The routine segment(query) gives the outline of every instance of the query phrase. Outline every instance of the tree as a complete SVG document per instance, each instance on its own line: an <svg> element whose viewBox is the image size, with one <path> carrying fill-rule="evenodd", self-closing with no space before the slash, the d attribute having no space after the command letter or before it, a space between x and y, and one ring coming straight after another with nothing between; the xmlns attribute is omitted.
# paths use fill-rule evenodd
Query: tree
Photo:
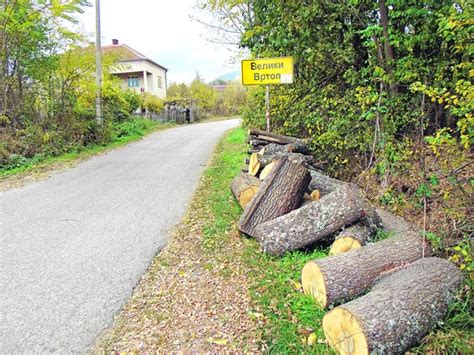
<svg viewBox="0 0 474 355"><path fill-rule="evenodd" d="M198 73L197 72L196 78L192 82L189 87L189 92L192 99L196 101L198 107L204 111L209 112L213 110L216 100L216 94L214 90L210 86L203 82Z"/></svg>
<svg viewBox="0 0 474 355"><path fill-rule="evenodd" d="M64 21L75 22L74 15L82 12L82 6L86 5L86 0L72 0L67 2L57 1L40 1L34 2L26 0L4 0L0 14L0 63L2 68L0 74L0 87L1 91L0 102L0 115L7 118L13 131L23 126L22 117L29 114L30 105L25 105L25 101L33 100L37 88L36 83L41 82L47 74L55 70L58 64L58 53L79 38L77 34L73 33L63 26Z"/></svg>

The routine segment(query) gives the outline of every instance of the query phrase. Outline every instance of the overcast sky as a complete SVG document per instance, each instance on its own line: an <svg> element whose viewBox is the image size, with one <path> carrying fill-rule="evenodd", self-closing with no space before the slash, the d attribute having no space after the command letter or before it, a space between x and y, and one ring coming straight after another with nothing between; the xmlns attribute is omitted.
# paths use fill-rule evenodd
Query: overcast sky
<svg viewBox="0 0 474 355"><path fill-rule="evenodd" d="M118 39L121 43L126 44L169 69L168 74L168 81L183 82L190 82L195 76L197 70L205 81L210 81L221 75L239 68L241 66L228 64L231 53L226 47L208 43L205 39L207 30L203 25L191 20L189 16L196 13L194 7L196 0L168 0L164 1L152 0L101 0L101 13L102 45L111 44L112 37ZM81 15L80 20L83 30L90 34L91 39L95 38L95 7L86 8L85 14ZM91 0L91 4L96 2Z"/></svg>

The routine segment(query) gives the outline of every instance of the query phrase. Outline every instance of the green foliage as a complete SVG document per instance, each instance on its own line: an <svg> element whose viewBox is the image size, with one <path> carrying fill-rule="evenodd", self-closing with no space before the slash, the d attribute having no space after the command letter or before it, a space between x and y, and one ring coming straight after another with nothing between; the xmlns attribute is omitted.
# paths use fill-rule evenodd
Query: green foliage
<svg viewBox="0 0 474 355"><path fill-rule="evenodd" d="M198 73L196 77L189 86L184 83L171 83L168 89L168 102L178 102L185 106L192 106L200 112L204 112L204 114L211 114L221 116L228 116L240 113L246 102L246 90L240 85L236 83L228 83L224 82L225 86L224 90L221 92L214 91L213 87L203 82Z"/></svg>
<svg viewBox="0 0 474 355"><path fill-rule="evenodd" d="M260 0L253 3L256 23L241 37L242 45L248 48L255 57L291 55L295 58L296 75L295 84L273 87L271 95L272 124L275 130L290 134L313 137L314 151L330 163L330 171L342 173L347 169L351 160L356 159L362 169L372 163L378 175L385 177L396 168L400 161L407 158L407 141L417 139L421 116L426 133L435 133L439 127L451 127L454 139L467 149L473 142L473 101L472 76L474 72L469 55L472 51L472 13L467 3L448 0L419 3L414 1L387 1L389 17L388 30L393 59L385 52L386 39L383 34L381 19L378 15L380 3L371 1L339 2L320 0L309 3L301 1L272 1ZM247 125L263 127L262 89L250 90L249 106L244 115L244 121Z"/></svg>
<svg viewBox="0 0 474 355"><path fill-rule="evenodd" d="M142 98L142 107L148 110L155 113L159 112L163 109L164 105L164 100L161 99L153 95L149 94L144 94Z"/></svg>
<svg viewBox="0 0 474 355"><path fill-rule="evenodd" d="M43 166L60 161L66 161L95 154L109 148L119 146L135 140L158 128L164 128L169 125L161 125L153 121L139 117L135 117L127 121L118 123L108 123L107 128L109 138L107 143L95 144L99 139L92 139L90 143L86 146L80 146L74 147L60 154L37 154L30 158L21 155L13 154L8 157L9 159L0 166L0 177L23 172L39 166ZM90 121L91 125L88 129L90 130L90 135L103 133L103 129L99 129L94 121ZM0 145L0 153L1 151L1 143Z"/></svg>
<svg viewBox="0 0 474 355"><path fill-rule="evenodd" d="M114 123L130 120L133 112L140 106L140 97L132 91L122 91L118 82L109 75L109 70L118 60L118 54L104 52L103 59L104 76L102 92L104 125L100 128L95 121L95 48L91 46L82 47L83 43L80 36L68 30L65 22L75 22L74 16L82 12L82 7L88 5L85 0L61 1L33 1L6 1L1 5L0 18L0 37L3 41L0 52L0 60L2 67L0 74L0 151L0 167L13 168L29 164L45 157L61 155L67 152L76 151L91 145L110 142L114 133Z"/></svg>

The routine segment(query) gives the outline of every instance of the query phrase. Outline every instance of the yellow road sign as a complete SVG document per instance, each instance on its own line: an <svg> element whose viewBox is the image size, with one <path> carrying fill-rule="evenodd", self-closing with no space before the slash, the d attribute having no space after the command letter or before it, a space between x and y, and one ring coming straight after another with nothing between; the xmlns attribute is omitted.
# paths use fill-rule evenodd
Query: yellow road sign
<svg viewBox="0 0 474 355"><path fill-rule="evenodd" d="M247 60L242 60L242 85L258 85L281 84L293 84L293 70L294 66L293 61L293 57L281 57L277 58L270 58Z"/></svg>

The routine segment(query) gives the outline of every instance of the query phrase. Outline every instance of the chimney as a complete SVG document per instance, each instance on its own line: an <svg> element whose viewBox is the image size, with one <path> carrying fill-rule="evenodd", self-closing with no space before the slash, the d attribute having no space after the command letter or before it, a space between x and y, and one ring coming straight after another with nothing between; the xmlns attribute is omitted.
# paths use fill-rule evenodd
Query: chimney
<svg viewBox="0 0 474 355"><path fill-rule="evenodd" d="M119 40L117 39L112 39L112 44L114 45L118 45L119 44Z"/></svg>

